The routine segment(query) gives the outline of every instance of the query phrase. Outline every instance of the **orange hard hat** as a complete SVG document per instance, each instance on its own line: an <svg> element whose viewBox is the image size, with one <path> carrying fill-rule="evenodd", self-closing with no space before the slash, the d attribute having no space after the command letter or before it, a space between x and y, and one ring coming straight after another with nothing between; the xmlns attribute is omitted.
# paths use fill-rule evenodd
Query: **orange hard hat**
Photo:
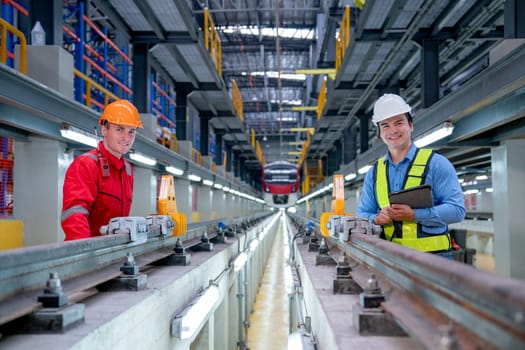
<svg viewBox="0 0 525 350"><path fill-rule="evenodd" d="M131 103L127 100L116 100L106 106L104 110L99 119L99 124L103 125L104 121L114 124L137 127L138 128L143 128L143 127L137 108Z"/></svg>

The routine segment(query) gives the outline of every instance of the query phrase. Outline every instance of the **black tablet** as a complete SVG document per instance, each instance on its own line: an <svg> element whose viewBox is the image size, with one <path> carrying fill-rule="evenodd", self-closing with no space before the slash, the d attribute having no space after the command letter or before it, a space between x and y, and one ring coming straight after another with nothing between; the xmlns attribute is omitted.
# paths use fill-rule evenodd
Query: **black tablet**
<svg viewBox="0 0 525 350"><path fill-rule="evenodd" d="M390 201L390 204L404 204L409 205L412 209L423 208L429 208L433 206L432 194L431 191L431 185L427 184L423 185L406 189L400 191L392 192L389 197Z"/></svg>

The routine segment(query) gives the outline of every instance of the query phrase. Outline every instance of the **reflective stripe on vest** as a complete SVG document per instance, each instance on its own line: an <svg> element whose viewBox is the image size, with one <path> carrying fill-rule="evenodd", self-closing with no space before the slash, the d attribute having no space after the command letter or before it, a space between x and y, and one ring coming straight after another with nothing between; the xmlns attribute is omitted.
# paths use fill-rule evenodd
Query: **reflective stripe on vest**
<svg viewBox="0 0 525 350"><path fill-rule="evenodd" d="M450 249L450 238L447 233L434 235L424 234L422 230L422 225L416 223L412 221L404 221L391 224L383 225L383 229L386 239L396 243L416 250L428 252L446 250ZM404 181L404 189L421 185L426 177L427 167L430 159L433 153L432 149L418 149L413 162L411 165ZM390 205L389 198L390 193L387 172L387 168L385 164L385 157L381 157L376 164L376 181L375 185L377 202L380 208L384 208Z"/></svg>

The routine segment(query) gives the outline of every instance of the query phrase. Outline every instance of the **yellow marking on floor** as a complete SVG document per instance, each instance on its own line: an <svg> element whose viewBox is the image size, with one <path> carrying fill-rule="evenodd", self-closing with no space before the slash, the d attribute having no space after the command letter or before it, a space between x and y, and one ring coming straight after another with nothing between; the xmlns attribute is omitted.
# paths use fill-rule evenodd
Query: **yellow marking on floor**
<svg viewBox="0 0 525 350"><path fill-rule="evenodd" d="M289 322L289 300L286 288L285 277L285 270L287 263L285 252L288 252L288 242L286 236L286 231L283 227L283 221L280 221L272 247L268 261L256 299L250 319L250 327L248 331L248 346L250 350L268 350L266 349L278 350L287 349Z"/></svg>

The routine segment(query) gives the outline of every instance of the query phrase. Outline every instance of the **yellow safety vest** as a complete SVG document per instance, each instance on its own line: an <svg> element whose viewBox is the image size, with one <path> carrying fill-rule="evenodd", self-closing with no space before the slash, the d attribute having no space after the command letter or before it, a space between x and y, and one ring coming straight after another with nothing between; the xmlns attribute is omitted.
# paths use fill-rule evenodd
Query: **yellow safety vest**
<svg viewBox="0 0 525 350"><path fill-rule="evenodd" d="M411 221L396 221L391 224L383 225L383 229L386 239L401 245L421 251L428 252L450 250L450 237L447 232L440 234L427 234L423 232L422 225ZM405 180L404 189L406 189L421 185L425 179L429 160L434 152L430 149L418 149L413 162L406 176ZM385 164L385 157L381 157L376 164L376 180L375 184L376 196L380 208L384 208L390 205L389 198L389 187L387 173L387 168Z"/></svg>

